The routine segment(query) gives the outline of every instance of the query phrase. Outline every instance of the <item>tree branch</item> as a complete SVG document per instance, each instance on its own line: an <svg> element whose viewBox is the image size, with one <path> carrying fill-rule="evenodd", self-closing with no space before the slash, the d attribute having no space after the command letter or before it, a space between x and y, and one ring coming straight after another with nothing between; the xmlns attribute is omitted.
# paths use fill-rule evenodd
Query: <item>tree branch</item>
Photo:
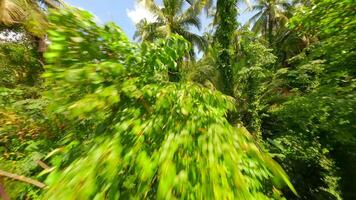
<svg viewBox="0 0 356 200"><path fill-rule="evenodd" d="M0 170L0 176L8 177L9 178L23 182L25 182L31 184L40 188L45 188L46 186L45 184L27 177L15 174L10 173L2 170Z"/></svg>
<svg viewBox="0 0 356 200"><path fill-rule="evenodd" d="M52 168L47 165L47 164L40 160L35 160L35 161L38 165L44 169L48 170L48 169Z"/></svg>

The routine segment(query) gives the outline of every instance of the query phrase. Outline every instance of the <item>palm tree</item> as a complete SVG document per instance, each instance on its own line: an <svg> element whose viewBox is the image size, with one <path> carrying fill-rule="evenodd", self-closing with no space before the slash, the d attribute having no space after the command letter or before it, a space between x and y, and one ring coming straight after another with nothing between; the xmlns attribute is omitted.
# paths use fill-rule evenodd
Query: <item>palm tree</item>
<svg viewBox="0 0 356 200"><path fill-rule="evenodd" d="M24 28L30 37L33 43L36 47L39 54L38 61L43 67L44 61L43 53L46 49L46 42L45 33L46 35L47 22L45 9L50 8L54 8L59 9L64 3L60 0L0 0L0 31L3 32L4 28L8 30L15 30L19 27ZM34 74L38 75L43 69L31 68L29 78Z"/></svg>
<svg viewBox="0 0 356 200"><path fill-rule="evenodd" d="M252 10L257 12L249 21L249 23L253 23L252 31L262 34L269 42L272 47L273 43L273 32L277 29L285 24L288 20L286 13L287 9L290 5L286 0L258 0L256 4L252 6Z"/></svg>
<svg viewBox="0 0 356 200"><path fill-rule="evenodd" d="M202 50L206 48L206 42L203 37L190 31L189 28L194 27L200 30L201 26L199 15L206 2L205 0L201 1L202 0L191 1L193 0L163 0L163 6L161 7L156 4L154 0L139 0L139 2L143 2L146 7L157 19L153 22L149 22L145 19L137 24L137 30L134 37L142 41L152 41L158 38L163 38L167 37L172 34L178 34L182 36L189 41L195 46L199 49ZM188 2L189 7L184 10L185 2Z"/></svg>
<svg viewBox="0 0 356 200"><path fill-rule="evenodd" d="M47 25L45 9L48 8L60 8L64 3L60 0L0 0L0 26L8 28L15 28L13 27L21 26L25 28L25 30L33 36L38 37L45 35L45 30Z"/></svg>
<svg viewBox="0 0 356 200"><path fill-rule="evenodd" d="M9 26L21 23L21 20L22 22L26 15L25 9L24 11L23 7L23 3L25 2L18 0L0 0L0 24L1 24L5 26Z"/></svg>

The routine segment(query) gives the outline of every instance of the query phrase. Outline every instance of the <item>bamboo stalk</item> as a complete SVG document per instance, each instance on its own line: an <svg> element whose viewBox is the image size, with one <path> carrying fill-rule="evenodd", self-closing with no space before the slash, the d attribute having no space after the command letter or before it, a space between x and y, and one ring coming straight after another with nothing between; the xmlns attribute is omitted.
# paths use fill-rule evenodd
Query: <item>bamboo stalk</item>
<svg viewBox="0 0 356 200"><path fill-rule="evenodd" d="M45 188L46 186L45 184L27 177L15 174L10 173L2 170L0 170L0 176L2 176L17 180L23 182L25 182L31 184L40 188Z"/></svg>

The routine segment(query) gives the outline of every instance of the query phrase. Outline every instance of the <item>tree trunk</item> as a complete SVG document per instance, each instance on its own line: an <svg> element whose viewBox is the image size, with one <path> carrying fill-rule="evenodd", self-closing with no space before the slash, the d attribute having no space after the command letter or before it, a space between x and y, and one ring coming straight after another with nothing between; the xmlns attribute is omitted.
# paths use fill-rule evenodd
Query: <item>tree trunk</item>
<svg viewBox="0 0 356 200"><path fill-rule="evenodd" d="M47 49L46 38L45 36L40 36L42 37L36 37L36 39L38 51L40 58L39 58L42 63L46 62L44 60L44 53Z"/></svg>
<svg viewBox="0 0 356 200"><path fill-rule="evenodd" d="M236 6L237 4L237 0L217 0L217 10L215 16L215 21L218 25L214 37L214 46L219 49L218 61L217 65L221 75L223 84L223 88L220 90L227 95L234 96L233 91L234 85L233 81L232 60L229 50L232 42L232 37L233 37L238 25L236 19L237 14L237 10Z"/></svg>
<svg viewBox="0 0 356 200"><path fill-rule="evenodd" d="M268 20L268 41L270 45L270 47L273 47L273 19L271 11L269 11Z"/></svg>

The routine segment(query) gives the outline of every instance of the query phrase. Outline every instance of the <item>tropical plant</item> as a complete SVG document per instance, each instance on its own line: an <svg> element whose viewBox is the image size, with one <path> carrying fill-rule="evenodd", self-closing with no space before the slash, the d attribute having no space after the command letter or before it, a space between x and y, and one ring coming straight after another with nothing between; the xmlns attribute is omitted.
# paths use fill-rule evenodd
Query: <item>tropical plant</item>
<svg viewBox="0 0 356 200"><path fill-rule="evenodd" d="M25 17L25 11L22 4L24 2L19 1L9 0L1 0L0 3L0 20L1 24L8 26L11 25L18 23L20 23Z"/></svg>
<svg viewBox="0 0 356 200"><path fill-rule="evenodd" d="M292 72L287 85L293 86L296 96L286 103L275 113L278 118L287 123L284 130L291 129L288 127L294 127L291 134L295 136L297 131L301 137L308 138L308 142L313 138L317 138L322 147L330 151L330 154L325 154L329 159L333 159L336 167L340 167L337 173L341 178L339 182L339 187L330 187L336 182L324 177L326 184L321 187L328 188L326 193L346 199L351 199L355 198L355 194L352 188L356 175L349 167L356 164L356 157L354 153L356 147L355 128L352 124L355 124L355 114L354 110L356 101L355 90L356 86L355 81L355 67L356 62L355 57L356 53L354 45L356 42L356 37L355 32L356 28L353 9L356 5L354 1L316 0L304 6L300 6L291 21L290 27L299 35L311 34L318 38L299 54L290 60ZM329 170L326 174L332 175L332 170ZM311 180L307 185L315 184ZM342 195L338 194L340 189ZM306 192L306 196L311 195Z"/></svg>
<svg viewBox="0 0 356 200"><path fill-rule="evenodd" d="M238 24L236 20L238 13L237 3L241 1L238 0L236 1L203 1L207 9L212 7L216 8L216 12L213 14L214 18L213 23L213 32L205 34L206 41L210 44L206 50L203 59L197 63L192 63L193 67L188 68L192 71L188 74L188 79L194 80L204 84L206 83L223 92L233 97L233 72L232 68L233 62L233 55L231 55L231 49L233 45L234 37L232 33L236 31ZM245 3L249 5L249 1L244 1Z"/></svg>
<svg viewBox="0 0 356 200"><path fill-rule="evenodd" d="M6 42L0 43L0 85L6 87L12 88L20 84L28 85L29 86L34 85L39 82L39 78L42 67L38 61L39 56L35 46L29 40L23 40L18 42Z"/></svg>
<svg viewBox="0 0 356 200"><path fill-rule="evenodd" d="M239 108L238 117L239 121L243 122L247 129L254 134L259 141L262 141L261 128L261 117L267 108L272 104L274 96L278 94L279 76L281 75L281 71L274 71L272 66L274 65L277 57L272 54L272 49L268 49L265 44L264 40L259 39L257 35L247 30L247 28L242 28L235 32L234 47L233 46L234 58L233 56L234 63L233 67L234 81L234 95L236 99L237 108Z"/></svg>
<svg viewBox="0 0 356 200"><path fill-rule="evenodd" d="M205 1L188 1L191 3L186 10L184 7L185 0L163 0L163 6L161 7L156 4L154 0L139 0L139 2L143 2L146 7L157 19L153 22L147 22L145 19L137 24L137 30L134 36L142 41L154 41L155 39L168 37L172 34L179 34L199 49L201 50L205 49L207 44L203 37L195 33L191 32L190 28L194 27L200 30L201 24L199 17L202 9L205 4Z"/></svg>
<svg viewBox="0 0 356 200"><path fill-rule="evenodd" d="M48 33L52 43L46 55L49 63L46 73L48 91L46 96L51 100L51 113L62 121L67 126L65 135L69 151L81 152L70 163L56 162L56 169L48 178L49 189L45 192L44 199L90 199L94 198L123 199L133 198L164 199L182 198L205 199L265 199L280 198L277 188L280 183L287 183L293 189L282 169L266 154L259 149L245 128L231 126L226 119L226 113L235 107L230 98L217 91L213 91L192 83L168 82L168 69L177 65L176 61L183 57L191 49L182 36L172 35L168 38L151 43L133 44L127 39L119 28L112 24L98 27L87 12L77 10L56 12L51 17L51 28ZM84 135L85 140L76 139L77 148L73 148L73 140L78 135ZM63 159L67 154L57 155L55 160ZM84 125L84 129L78 129L78 124ZM267 182L274 187L264 187Z"/></svg>
<svg viewBox="0 0 356 200"><path fill-rule="evenodd" d="M277 30L285 24L288 20L286 11L288 10L289 5L288 1L282 0L257 0L255 5L252 6L252 11L258 12L249 20L249 24L253 24L252 31L259 33L268 41L269 41L270 47L273 47L274 39L274 35Z"/></svg>
<svg viewBox="0 0 356 200"><path fill-rule="evenodd" d="M27 31L36 36L41 36L45 34L46 30L45 31L46 23L45 14L41 5L50 8L59 8L62 2L63 1L57 0L0 0L0 25L7 27L18 26L16 25L24 26Z"/></svg>
<svg viewBox="0 0 356 200"><path fill-rule="evenodd" d="M79 9L52 9L49 17L45 0L2 0L0 6L1 23L2 34L20 33L23 37L0 41L0 199L193 199L289 199L293 200L356 199L354 188L356 177L356 137L355 132L356 84L355 71L356 45L355 0L293 0L284 6L283 0L256 1L256 27L259 19L263 25L251 33L249 25L241 27L236 20L238 13L237 0L166 0L161 7L152 0L140 0L148 6L155 7L164 20L174 20L196 5L200 10L209 8L209 17L215 16L211 31L203 36L208 44L201 59L189 60L192 44L181 35L157 29L158 22L165 28L166 21L141 22L137 27L146 34L138 35L146 40L138 43L130 41L119 27L112 23L101 25L95 23L91 14ZM45 56L47 65L43 68L37 60L41 58L33 39L47 34L50 46ZM280 16L270 8L273 24L269 26L268 7L272 7L285 16ZM40 31L29 34L31 24ZM272 40L270 40L268 27L272 27ZM186 32L193 25L186 24ZM176 10L178 4L184 6ZM41 22L44 26L34 26Z"/></svg>
<svg viewBox="0 0 356 200"><path fill-rule="evenodd" d="M217 66L220 72L223 84L223 88L222 90L225 94L233 96L233 81L232 64L232 60L231 55L229 50L231 47L233 36L233 34L237 28L238 25L236 21L237 14L237 9L236 5L238 0L217 0L217 7L214 21L217 25L216 30L214 36L214 48L219 48L218 53Z"/></svg>

